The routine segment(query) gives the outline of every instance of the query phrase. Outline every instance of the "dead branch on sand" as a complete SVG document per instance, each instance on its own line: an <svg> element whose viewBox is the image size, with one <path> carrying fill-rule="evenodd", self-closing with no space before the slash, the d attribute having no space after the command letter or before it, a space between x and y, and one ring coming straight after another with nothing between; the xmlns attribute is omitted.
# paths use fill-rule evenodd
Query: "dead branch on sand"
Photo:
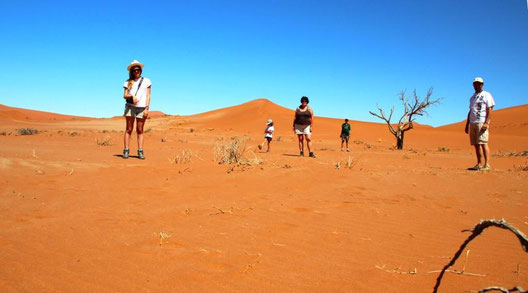
<svg viewBox="0 0 528 293"><path fill-rule="evenodd" d="M492 291L500 291L506 293L514 292L518 291L522 293L524 293L528 292L528 291L525 291L522 287L518 286L515 287L511 289L507 289L503 287L491 287L485 288L479 291L479 293L482 293Z"/></svg>
<svg viewBox="0 0 528 293"><path fill-rule="evenodd" d="M515 234L520 241L522 247L524 251L528 253L528 239L526 235L513 226L503 219L500 220L490 219L488 220L482 220L476 225L472 229L468 229L461 231L464 232L468 231L472 233L464 242L460 247L451 260L441 271L438 277L435 285L433 291L435 293L437 292L440 285L443 277L448 268L454 264L466 246L475 238L482 233L484 229L493 226L504 229L508 230ZM511 292L509 291L502 291L505 292Z"/></svg>

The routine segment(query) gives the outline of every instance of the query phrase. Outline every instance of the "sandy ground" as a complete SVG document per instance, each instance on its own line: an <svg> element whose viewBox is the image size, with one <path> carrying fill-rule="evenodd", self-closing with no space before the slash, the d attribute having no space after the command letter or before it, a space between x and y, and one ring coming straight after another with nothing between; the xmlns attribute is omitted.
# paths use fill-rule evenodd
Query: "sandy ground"
<svg viewBox="0 0 528 293"><path fill-rule="evenodd" d="M528 105L495 111L491 132L492 172L467 171L475 162L474 153L460 123L437 128L418 126L407 134L404 151L393 150L394 140L383 124L352 121L350 152L341 152L338 137L342 120L317 117L314 122L314 146L317 159L298 157L296 137L291 132L292 111L265 100L256 100L242 105L192 116L157 116L146 123L145 160L121 159L124 118L99 119L65 116L1 106L0 137L0 291L5 292L165 292L180 291L307 292L431 292L440 269L446 264L469 234L460 231L472 227L482 219L503 218L524 232L528 233L528 172L519 168L528 165L528 156L510 156L528 149ZM474 292L489 286L528 286L528 253L523 251L517 238L508 231L491 227L469 244L465 272L486 276L446 274L439 292ZM254 163L238 166L214 162L214 147L236 137L247 139L245 156ZM259 152L256 146L262 140L265 121L273 117L277 129L270 154ZM21 136L16 134L19 128L38 128L39 134ZM175 163L175 157L182 157L190 152L190 162ZM462 256L452 268L461 270L465 263ZM134 135L132 142L132 155L136 152Z"/></svg>

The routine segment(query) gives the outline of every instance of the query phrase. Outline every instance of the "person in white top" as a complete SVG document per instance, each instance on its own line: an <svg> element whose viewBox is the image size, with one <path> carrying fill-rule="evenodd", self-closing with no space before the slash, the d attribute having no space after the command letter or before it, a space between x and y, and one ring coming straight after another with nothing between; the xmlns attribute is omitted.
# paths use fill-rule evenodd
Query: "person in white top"
<svg viewBox="0 0 528 293"><path fill-rule="evenodd" d="M259 145L258 146L259 150L262 150L264 144L267 142L267 149L266 153L269 153L270 151L270 144L272 140L274 131L274 124L272 120L273 119L268 119L267 124L267 126L265 130L265 137L263 142Z"/></svg>
<svg viewBox="0 0 528 293"><path fill-rule="evenodd" d="M492 111L495 104L493 97L489 92L483 90L484 80L480 77L476 77L473 82L473 85L475 92L470 99L469 112L467 118L465 129L467 135L469 132L471 146L472 144L475 149L477 159L477 163L474 167L468 168L469 170L490 171L489 158L490 151L488 145L490 120ZM482 164L482 158L484 158L484 164Z"/></svg>
<svg viewBox="0 0 528 293"><path fill-rule="evenodd" d="M134 126L134 122L137 121L136 129L138 144L138 159L145 159L143 148L143 133L144 127L149 111L151 92L151 83L150 79L141 76L144 65L135 59L127 68L129 72L129 79L123 84L124 90L124 98L126 102L124 115L126 119L126 128L124 136L124 145L123 158L126 159L129 157L129 147L130 139Z"/></svg>

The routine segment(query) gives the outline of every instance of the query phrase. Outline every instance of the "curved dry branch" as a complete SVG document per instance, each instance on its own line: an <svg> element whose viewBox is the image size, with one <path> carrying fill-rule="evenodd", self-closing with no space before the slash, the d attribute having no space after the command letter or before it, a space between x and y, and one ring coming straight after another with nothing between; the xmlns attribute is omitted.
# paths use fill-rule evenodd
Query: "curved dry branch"
<svg viewBox="0 0 528 293"><path fill-rule="evenodd" d="M517 236L520 241L524 251L528 253L528 237L522 232L513 226L503 219L500 220L491 219L487 220L482 220L476 225L471 229L464 230L461 232L466 232L468 231L472 233L464 242L460 247L451 260L441 271L437 279L436 283L432 292L436 293L440 285L442 279L447 269L454 264L459 257L466 246L475 238L482 233L484 229L493 226L504 229L509 230Z"/></svg>
<svg viewBox="0 0 528 293"><path fill-rule="evenodd" d="M507 289L503 287L491 287L485 288L479 291L479 293L482 293L492 291L500 291L505 293L518 292L516 291L523 293L527 292L522 287L518 286L515 287L511 289Z"/></svg>

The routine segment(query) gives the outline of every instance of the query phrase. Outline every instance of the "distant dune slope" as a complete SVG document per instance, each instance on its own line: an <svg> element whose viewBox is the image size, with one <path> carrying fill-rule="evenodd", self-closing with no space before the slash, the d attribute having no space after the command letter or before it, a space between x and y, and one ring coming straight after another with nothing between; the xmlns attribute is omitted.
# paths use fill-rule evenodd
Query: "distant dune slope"
<svg viewBox="0 0 528 293"><path fill-rule="evenodd" d="M59 114L48 112L11 107L0 104L0 120L15 120L28 121L26 120L35 121L54 121L77 120L88 120L93 119L88 117L76 116Z"/></svg>
<svg viewBox="0 0 528 293"><path fill-rule="evenodd" d="M494 134L512 135L519 136L528 136L528 104L493 111L491 121L491 129ZM458 131L463 130L466 122L465 120L460 122L439 127L437 129L441 130Z"/></svg>

